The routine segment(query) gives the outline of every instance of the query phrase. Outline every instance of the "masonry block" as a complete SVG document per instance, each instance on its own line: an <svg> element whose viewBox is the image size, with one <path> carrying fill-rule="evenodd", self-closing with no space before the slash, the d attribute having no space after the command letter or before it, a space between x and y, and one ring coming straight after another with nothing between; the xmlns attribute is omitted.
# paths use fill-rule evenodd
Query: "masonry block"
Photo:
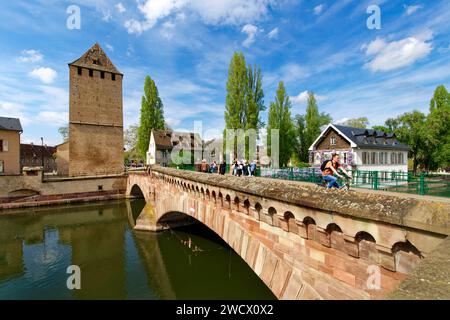
<svg viewBox="0 0 450 320"><path fill-rule="evenodd" d="M421 260L420 257L413 253L409 253L404 251L399 251L394 254L395 260L395 267L396 271L402 273L407 274L411 273L411 271L415 269Z"/></svg>
<svg viewBox="0 0 450 320"><path fill-rule="evenodd" d="M391 271L396 271L395 260L394 255L392 254L380 251L379 252L378 256L379 258L379 264L384 268Z"/></svg>
<svg viewBox="0 0 450 320"><path fill-rule="evenodd" d="M289 231L289 227L288 222L287 220L281 217L278 218L279 225L283 230L287 232Z"/></svg>
<svg viewBox="0 0 450 320"><path fill-rule="evenodd" d="M309 225L308 223L306 230L307 228L307 238L311 240L316 240L316 225L311 223Z"/></svg>
<svg viewBox="0 0 450 320"><path fill-rule="evenodd" d="M306 239L308 238L307 233L306 226L301 222L296 221L297 227L298 235L303 238Z"/></svg>
<svg viewBox="0 0 450 320"><path fill-rule="evenodd" d="M360 240L358 246L359 244L359 257L370 262L377 263L378 261L378 252L376 244L372 242L364 240Z"/></svg>
<svg viewBox="0 0 450 320"><path fill-rule="evenodd" d="M286 288L281 298L283 300L294 300L297 298L298 294L303 286L303 284L300 271L294 270L291 274L289 280L288 280Z"/></svg>
<svg viewBox="0 0 450 320"><path fill-rule="evenodd" d="M295 219L292 218L288 220L288 231L292 233L298 234L298 226L295 220Z"/></svg>
<svg viewBox="0 0 450 320"><path fill-rule="evenodd" d="M278 260L277 256L267 251L266 256L264 262L263 269L261 274L261 278L267 286L271 287L270 286L275 269L278 262Z"/></svg>
<svg viewBox="0 0 450 320"><path fill-rule="evenodd" d="M277 264L274 273L271 283L270 287L272 291L275 295L277 297L281 297L287 284L287 282L289 278L292 271L292 270L287 264L280 260Z"/></svg>
<svg viewBox="0 0 450 320"><path fill-rule="evenodd" d="M340 251L345 252L345 245L344 234L340 232L333 231L330 235L330 239L331 247L335 249Z"/></svg>
<svg viewBox="0 0 450 320"><path fill-rule="evenodd" d="M359 248L358 243L351 241L345 240L345 252L349 255L354 257L359 258Z"/></svg>
<svg viewBox="0 0 450 320"><path fill-rule="evenodd" d="M316 240L321 244L327 247L331 247L331 242L329 237L326 231L322 230L316 229Z"/></svg>

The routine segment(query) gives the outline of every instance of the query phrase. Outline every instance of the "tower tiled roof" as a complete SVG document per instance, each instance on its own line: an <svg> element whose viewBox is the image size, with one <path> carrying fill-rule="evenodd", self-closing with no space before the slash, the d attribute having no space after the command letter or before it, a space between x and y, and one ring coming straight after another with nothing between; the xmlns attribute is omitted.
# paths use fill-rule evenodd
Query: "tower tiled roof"
<svg viewBox="0 0 450 320"><path fill-rule="evenodd" d="M116 74L121 74L114 65L103 50L98 43L96 43L78 59L68 65L71 66L75 66L102 71L108 72Z"/></svg>

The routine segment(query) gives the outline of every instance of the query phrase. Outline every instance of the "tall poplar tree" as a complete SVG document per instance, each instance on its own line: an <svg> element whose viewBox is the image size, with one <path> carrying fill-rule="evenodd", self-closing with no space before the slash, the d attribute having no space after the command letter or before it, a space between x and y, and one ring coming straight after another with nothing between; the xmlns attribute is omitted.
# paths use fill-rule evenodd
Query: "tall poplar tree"
<svg viewBox="0 0 450 320"><path fill-rule="evenodd" d="M275 101L270 104L267 129L267 135L269 151L269 154L272 155L271 129L279 129L279 161L280 167L285 167L288 163L291 157L293 150L295 136L294 127L292 122L290 108L291 110L291 103L285 89L284 83L280 80L276 94Z"/></svg>
<svg viewBox="0 0 450 320"><path fill-rule="evenodd" d="M164 118L163 104L159 96L158 90L155 83L150 76L145 77L144 90L144 94L142 98L140 114L140 125L138 129L138 135L137 148L140 155L144 158L148 149L151 131L154 130L164 129L165 125Z"/></svg>
<svg viewBox="0 0 450 320"><path fill-rule="evenodd" d="M325 113L319 113L317 102L313 92L308 92L308 98L305 119L305 124L306 126L305 131L306 139L306 143L309 147L317 138L321 132L321 127L331 122L332 120L330 115ZM308 159L303 159L306 161Z"/></svg>
<svg viewBox="0 0 450 320"><path fill-rule="evenodd" d="M264 101L264 94L262 86L262 73L259 67L255 66L247 66L243 53L235 52L231 60L228 72L228 78L226 87L227 91L225 110L224 114L225 120L225 128L236 130L240 129L243 130L253 129L258 130L263 124L260 119L260 113L265 110ZM232 160L237 156L237 137L232 141L227 141L224 132L224 143L234 144ZM249 158L249 139L246 135L245 140L246 151L244 157Z"/></svg>

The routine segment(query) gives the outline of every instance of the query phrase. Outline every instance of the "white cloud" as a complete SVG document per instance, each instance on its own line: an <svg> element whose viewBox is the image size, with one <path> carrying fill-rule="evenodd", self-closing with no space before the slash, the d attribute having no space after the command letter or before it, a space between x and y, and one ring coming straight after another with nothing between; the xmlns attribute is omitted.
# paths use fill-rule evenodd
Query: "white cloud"
<svg viewBox="0 0 450 320"><path fill-rule="evenodd" d="M244 45L242 46L248 47L255 42L256 36L256 35L258 32L258 27L255 26L251 24L247 24L242 28L241 32L246 34L247 36L247 37L242 44Z"/></svg>
<svg viewBox="0 0 450 320"><path fill-rule="evenodd" d="M126 12L126 9L121 2L117 3L115 6L116 10L120 13L122 13Z"/></svg>
<svg viewBox="0 0 450 320"><path fill-rule="evenodd" d="M144 22L134 19L126 21L125 26L129 33L135 33L139 34L154 27L160 20L173 16L186 18L186 13L182 11L189 12L198 17L207 25L231 25L235 26L245 24L249 24L262 19L268 15L269 11L269 7L275 0L209 0L206 5L204 0L148 0L138 4L138 8L145 18Z"/></svg>
<svg viewBox="0 0 450 320"><path fill-rule="evenodd" d="M295 105L299 105L304 104L308 101L308 91L304 90L306 91L301 92L296 96L290 97L290 101ZM314 95L315 97L317 102L324 101L327 99L327 98L328 97L315 94Z"/></svg>
<svg viewBox="0 0 450 320"><path fill-rule="evenodd" d="M268 10L270 5L276 1L270 0L230 0L226 1L220 0L209 0L206 6L204 0L190 0L192 10L199 14L206 24L219 25L240 25L246 23L250 23L261 20L268 15Z"/></svg>
<svg viewBox="0 0 450 320"><path fill-rule="evenodd" d="M114 47L112 45L108 44L106 44L106 48L110 51L113 52L114 51Z"/></svg>
<svg viewBox="0 0 450 320"><path fill-rule="evenodd" d="M161 35L164 39L169 40L173 38L175 25L174 23L170 21L167 21L163 23L161 31Z"/></svg>
<svg viewBox="0 0 450 320"><path fill-rule="evenodd" d="M280 68L280 72L281 74L279 78L279 80L281 80L288 83L289 82L297 81L301 79L305 78L309 76L309 72L303 67L295 63L289 63Z"/></svg>
<svg viewBox="0 0 450 320"><path fill-rule="evenodd" d="M106 10L102 12L102 19L103 21L108 22L111 20L112 16L111 12L108 10Z"/></svg>
<svg viewBox="0 0 450 320"><path fill-rule="evenodd" d="M432 39L432 35L429 31L419 35L406 38L398 41L386 42L386 40L378 38L362 48L366 50L366 55L373 56L371 61L365 64L365 67L373 71L388 71L397 69L408 66L425 57L432 51L432 45L429 41Z"/></svg>
<svg viewBox="0 0 450 320"><path fill-rule="evenodd" d="M413 14L420 9L424 8L423 7L422 5L413 5L407 6L409 5L404 5L404 6L406 13L408 16Z"/></svg>
<svg viewBox="0 0 450 320"><path fill-rule="evenodd" d="M320 15L323 11L324 8L324 4L319 4L321 5L316 6L313 11L314 11L315 16L316 15Z"/></svg>
<svg viewBox="0 0 450 320"><path fill-rule="evenodd" d="M269 39L277 38L279 33L279 28L277 27L273 29L267 34Z"/></svg>
<svg viewBox="0 0 450 320"><path fill-rule="evenodd" d="M19 118L22 125L22 126L27 124L31 122L29 117L24 113L24 109L25 109L24 105L16 103L0 101L0 116L4 116L14 118Z"/></svg>
<svg viewBox="0 0 450 320"><path fill-rule="evenodd" d="M43 56L39 51L33 50L24 50L20 53L22 54L18 59L17 57L17 61L22 62L31 62L33 63L38 62L43 60Z"/></svg>
<svg viewBox="0 0 450 320"><path fill-rule="evenodd" d="M63 112L45 111L41 111L37 116L37 120L42 123L53 126L59 126L64 125L67 123L69 116L67 112Z"/></svg>
<svg viewBox="0 0 450 320"><path fill-rule="evenodd" d="M40 67L35 69L29 73L29 76L40 80L44 83L47 84L53 83L57 76L57 72L53 69L44 67Z"/></svg>

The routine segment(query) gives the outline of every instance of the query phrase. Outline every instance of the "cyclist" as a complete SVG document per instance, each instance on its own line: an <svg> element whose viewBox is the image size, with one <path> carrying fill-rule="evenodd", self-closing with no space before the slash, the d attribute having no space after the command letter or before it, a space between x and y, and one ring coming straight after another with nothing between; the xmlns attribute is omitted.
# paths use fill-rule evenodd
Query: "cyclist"
<svg viewBox="0 0 450 320"><path fill-rule="evenodd" d="M328 188L341 188L341 186L337 183L338 178L343 178L343 176L338 173L339 168L347 177L351 178L351 173L347 172L341 165L339 161L340 159L339 155L335 153L334 153L331 160L327 160L323 162L321 166L322 176L323 180L324 180L329 183L328 184Z"/></svg>

